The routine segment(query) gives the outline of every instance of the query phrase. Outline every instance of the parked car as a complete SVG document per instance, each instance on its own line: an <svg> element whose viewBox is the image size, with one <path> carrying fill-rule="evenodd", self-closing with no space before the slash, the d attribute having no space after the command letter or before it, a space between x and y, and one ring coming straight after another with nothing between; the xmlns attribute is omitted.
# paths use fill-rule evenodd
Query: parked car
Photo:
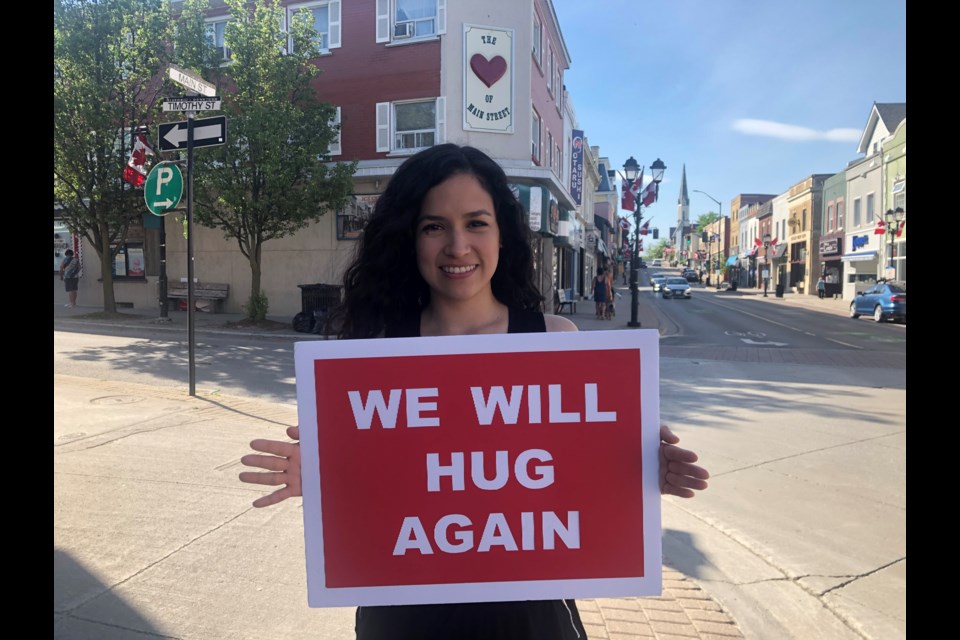
<svg viewBox="0 0 960 640"><path fill-rule="evenodd" d="M851 303L849 313L850 317L854 319L858 318L862 315L872 315L874 322L881 322L888 319L906 323L906 283L880 282L857 295Z"/></svg>
<svg viewBox="0 0 960 640"><path fill-rule="evenodd" d="M656 275L650 277L650 281L653 291L656 292L661 290L661 286L668 276L662 275Z"/></svg>
<svg viewBox="0 0 960 640"><path fill-rule="evenodd" d="M699 283L700 279L698 272L691 269L687 269L682 272L682 276L690 283Z"/></svg>
<svg viewBox="0 0 960 640"><path fill-rule="evenodd" d="M662 263L661 259L653 259L651 263L652 267L660 267Z"/></svg>
<svg viewBox="0 0 960 640"><path fill-rule="evenodd" d="M662 295L664 299L673 298L683 298L690 299L691 295L691 288L686 278L678 277L668 277L661 286Z"/></svg>
<svg viewBox="0 0 960 640"><path fill-rule="evenodd" d="M640 259L638 268L640 269L644 269L648 267L647 266L646 262L642 259Z"/></svg>

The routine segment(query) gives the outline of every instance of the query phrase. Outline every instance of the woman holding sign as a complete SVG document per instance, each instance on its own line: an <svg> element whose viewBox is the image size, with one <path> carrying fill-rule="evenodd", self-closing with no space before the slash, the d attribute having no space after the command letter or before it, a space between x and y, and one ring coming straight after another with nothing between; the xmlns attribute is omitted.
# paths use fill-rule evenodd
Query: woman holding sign
<svg viewBox="0 0 960 640"><path fill-rule="evenodd" d="M344 303L331 317L341 339L353 339L576 331L576 326L566 318L541 313L543 299L534 283L533 259L524 213L499 165L477 149L445 143L417 153L400 166L380 198L359 242L357 258L346 271ZM454 638L586 638L574 600L542 600L536 601L358 607L356 629L358 640ZM255 439L250 446L260 453L243 456L242 463L268 471L240 473L242 482L283 487L254 501L254 507L264 507L301 495L299 443ZM675 445L680 440L666 427L661 427L660 492L688 498L706 487L707 471L696 465L697 455ZM300 440L297 426L286 430L292 440Z"/></svg>

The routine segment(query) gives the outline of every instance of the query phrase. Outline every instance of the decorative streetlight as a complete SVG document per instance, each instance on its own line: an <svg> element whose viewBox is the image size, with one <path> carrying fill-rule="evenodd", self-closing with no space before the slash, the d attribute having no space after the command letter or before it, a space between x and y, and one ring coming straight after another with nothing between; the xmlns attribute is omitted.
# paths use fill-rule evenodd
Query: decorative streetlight
<svg viewBox="0 0 960 640"><path fill-rule="evenodd" d="M768 289L770 268L769 257L769 247L771 243L771 237L769 233L765 233L762 238L764 253L764 267L766 271L766 274L763 279L763 297L768 297L767 291Z"/></svg>
<svg viewBox="0 0 960 640"><path fill-rule="evenodd" d="M718 211L719 219L722 220L722 203L705 192L701 190L691 190L694 192L700 193L707 197L718 205ZM716 289L719 290L720 288L719 259L717 260ZM719 241L719 234L714 234L718 242L718 253L720 248ZM708 281L710 274L710 264L708 260Z"/></svg>
<svg viewBox="0 0 960 640"><path fill-rule="evenodd" d="M905 212L902 207L898 207L894 210L887 210L884 216L885 222L885 232L888 239L887 243L888 247L888 263L887 267L888 273L888 279L895 279L896 275L893 258L894 258L893 252L895 240L900 230L902 222L905 218Z"/></svg>
<svg viewBox="0 0 960 640"><path fill-rule="evenodd" d="M642 326L638 319L639 298L638 285L639 257L639 234L642 217L641 211L642 203L642 191L638 191L635 205L634 218L634 240L631 258L631 278L630 282L631 294L631 318L627 326L634 327ZM632 188L634 181L641 175L642 169L632 155L623 166L626 188ZM658 157L651 166L655 193L662 179L666 166Z"/></svg>

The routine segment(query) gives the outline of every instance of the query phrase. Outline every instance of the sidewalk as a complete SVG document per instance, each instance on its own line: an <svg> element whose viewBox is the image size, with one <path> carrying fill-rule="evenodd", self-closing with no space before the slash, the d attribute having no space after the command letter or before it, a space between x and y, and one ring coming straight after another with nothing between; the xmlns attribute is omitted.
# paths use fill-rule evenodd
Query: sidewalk
<svg viewBox="0 0 960 640"><path fill-rule="evenodd" d="M270 638L347 640L353 637L353 609L308 609L303 564L302 517L298 500L264 510L253 510L249 503L261 492L235 479L250 439L258 437L282 438L285 427L296 424L295 406L201 392L196 398L171 389L132 383L55 375L54 460L55 464L54 637L59 639L171 637L202 640ZM664 565L662 596L653 598L590 599L577 601L590 639L638 638L724 640L744 638L733 618L694 581ZM98 309L55 305L54 319L72 327L93 326L100 328L135 327L187 333L187 312L170 311L170 322L158 323L155 310L124 310L122 319L96 320ZM295 340L323 338L285 328L266 330L229 328L241 315L196 313L195 331L285 337ZM573 319L582 330L628 328L629 292L623 292L614 321L595 320L592 301L579 302ZM647 305L639 305L643 328L656 328L656 318ZM271 537L256 533L261 526L270 528Z"/></svg>

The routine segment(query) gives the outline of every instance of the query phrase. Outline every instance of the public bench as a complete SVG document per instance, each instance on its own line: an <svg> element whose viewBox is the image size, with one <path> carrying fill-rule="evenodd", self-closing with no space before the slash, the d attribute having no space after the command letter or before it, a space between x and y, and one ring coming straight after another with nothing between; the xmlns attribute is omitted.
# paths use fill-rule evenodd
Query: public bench
<svg viewBox="0 0 960 640"><path fill-rule="evenodd" d="M561 314L563 309L565 305L570 313L576 313L576 301L572 289L558 289L556 292L556 313Z"/></svg>
<svg viewBox="0 0 960 640"><path fill-rule="evenodd" d="M215 313L221 310L223 301L228 298L230 288L229 284L219 283L204 283L196 282L194 285L194 299L195 305L199 302L207 302L212 311ZM167 295L169 299L186 301L188 299L188 282L182 282L175 284L168 284ZM186 306L186 302L182 303Z"/></svg>

